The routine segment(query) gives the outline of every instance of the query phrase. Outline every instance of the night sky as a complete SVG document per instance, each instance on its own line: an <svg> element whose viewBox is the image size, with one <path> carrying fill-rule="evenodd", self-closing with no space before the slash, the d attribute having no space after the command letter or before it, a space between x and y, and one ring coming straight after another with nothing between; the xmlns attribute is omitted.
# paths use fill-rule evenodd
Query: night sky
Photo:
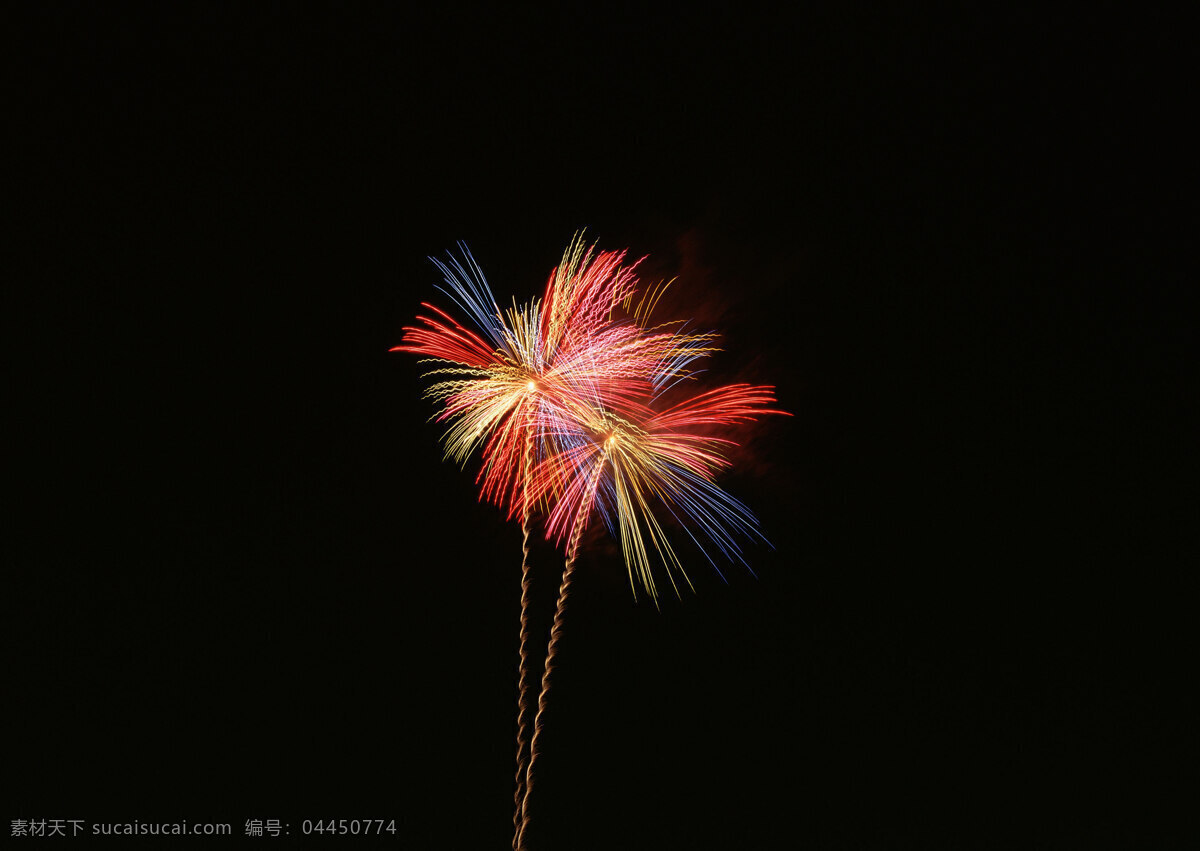
<svg viewBox="0 0 1200 851"><path fill-rule="evenodd" d="M4 819L228 821L280 818L297 838L303 819L395 818L397 848L505 848L511 834L521 530L476 498L474 471L444 462L415 357L388 352L441 280L428 258L467 240L501 302L536 295L574 232L640 258L648 280L679 276L663 309L723 333L708 379L772 383L786 411L751 428L723 485L755 510L773 547L749 546L750 571L689 562L697 593L634 602L617 548L596 533L580 558L547 724L532 840L542 849L975 848L1174 847L1190 764L1178 744L1197 662L1186 651L1197 522L1194 479L1177 459L1195 442L1195 394L1181 381L1188 333L1179 248L1196 236L1195 164L1176 87L1186 56L1169 21L835 13L661 15L599 4L543 16L508 9L490 16L334 9L320 15L234 7L141 15L60 5L18 36L27 50L9 67L13 245L5 289L11 501L6 538L7 750ZM533 548L537 637L548 629L562 559L543 541ZM323 837L331 848L368 844L362 838Z"/></svg>

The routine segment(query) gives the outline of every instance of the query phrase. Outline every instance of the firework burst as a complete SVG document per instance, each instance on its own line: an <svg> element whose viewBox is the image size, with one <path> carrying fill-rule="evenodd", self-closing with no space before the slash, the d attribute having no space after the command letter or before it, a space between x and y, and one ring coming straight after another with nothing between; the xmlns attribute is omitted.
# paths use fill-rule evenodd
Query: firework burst
<svg viewBox="0 0 1200 851"><path fill-rule="evenodd" d="M693 541L715 569L720 570L713 553L745 565L739 538L762 539L755 517L742 503L715 484L716 475L729 466L725 452L734 442L706 433L714 426L729 426L749 421L763 414L776 413L773 387L737 384L700 394L660 412L644 406L640 419L600 412L587 421L562 421L554 439L560 450L538 464L530 483L538 499L551 492L555 495L545 523L547 535L561 544L578 537L577 526L584 525L596 513L619 541L634 594L640 585L655 600L658 594L651 555L655 553L677 593L676 574L689 581L658 516L669 514Z"/></svg>
<svg viewBox="0 0 1200 851"><path fill-rule="evenodd" d="M531 474L528 443L533 440L536 458L546 459L558 452L552 438L600 414L636 412L667 381L684 375L688 364L711 351L712 334L685 333L668 325L648 332L633 320L613 318L615 309L636 297L635 264L624 266L625 252L601 252L585 247L580 234L574 239L548 281L544 297L501 311L480 269L464 244L459 244L463 259L435 260L445 279L443 290L474 321L478 334L433 305L422 305L431 315L418 316L421 326L405 327L402 344L391 349L423 355L432 366L424 374L436 379L424 394L442 408L434 420L450 424L442 439L447 458L462 466L478 450L484 461L477 480L483 498L506 508L510 519L526 507L525 486Z"/></svg>

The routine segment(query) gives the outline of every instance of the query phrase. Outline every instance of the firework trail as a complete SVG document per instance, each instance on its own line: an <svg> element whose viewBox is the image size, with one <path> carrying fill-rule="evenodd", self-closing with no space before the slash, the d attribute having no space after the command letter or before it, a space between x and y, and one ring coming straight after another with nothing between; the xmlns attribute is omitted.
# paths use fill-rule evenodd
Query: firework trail
<svg viewBox="0 0 1200 851"><path fill-rule="evenodd" d="M658 413L647 407L640 423L610 414L562 425L571 429L554 435L561 451L543 460L528 484L537 499L544 490L558 495L545 520L546 535L561 542L565 537L567 554L548 646L527 768L520 838L527 829L541 735L580 539L594 510L602 516L610 531L617 530L635 599L638 580L657 605L657 593L648 549L655 549L677 594L675 572L688 579L653 509L660 507L674 517L719 572L703 541L709 542L721 555L746 565L736 538L741 534L763 540L754 517L744 505L713 483L715 474L729 465L721 450L732 441L687 431L741 423L768 413L785 413L771 408L775 401L772 387L737 384L704 393Z"/></svg>

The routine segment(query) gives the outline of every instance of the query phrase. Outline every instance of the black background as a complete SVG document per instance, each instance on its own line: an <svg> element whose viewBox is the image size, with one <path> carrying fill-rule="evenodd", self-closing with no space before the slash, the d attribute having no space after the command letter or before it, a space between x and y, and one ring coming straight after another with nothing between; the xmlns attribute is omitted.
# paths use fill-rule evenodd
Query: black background
<svg viewBox="0 0 1200 851"><path fill-rule="evenodd" d="M475 497L472 475L442 461L415 358L388 353L439 279L427 258L467 240L501 300L534 296L574 231L642 257L648 279L680 275L665 309L724 332L712 379L770 382L792 416L752 428L725 485L755 509L776 549L751 549L754 573L692 565L698 593L635 604L613 546L594 536L581 560L547 727L533 838L538 849L1141 847L1148 838L1183 840L1169 819L1185 805L1184 695L1196 665L1184 649L1193 596L1183 582L1195 541L1194 482L1178 460L1194 439L1194 393L1185 392L1182 240L1195 237L1194 161L1185 165L1184 51L1175 22L1129 18L808 13L663 13L601 5L538 14L212 8L129 13L61 6L11 33L25 49L9 61L13 246L5 292L13 455L6 616L9 632L6 818L227 821L282 818L295 838L305 818L395 818L398 847L504 847L511 829L520 531ZM544 543L535 548L539 636L549 624L560 559Z"/></svg>

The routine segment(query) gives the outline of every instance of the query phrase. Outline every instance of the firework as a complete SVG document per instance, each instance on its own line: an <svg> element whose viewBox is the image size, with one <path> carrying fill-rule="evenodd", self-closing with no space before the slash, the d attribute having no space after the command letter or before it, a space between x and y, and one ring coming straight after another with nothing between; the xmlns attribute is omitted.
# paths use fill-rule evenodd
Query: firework
<svg viewBox="0 0 1200 851"><path fill-rule="evenodd" d="M447 458L463 466L477 451L483 461L477 479L482 497L521 517L523 545L517 768L513 848L524 848L540 733L578 549L591 517L598 514L620 543L635 598L639 585L657 602L653 552L678 594L677 575L688 578L659 518L670 514L716 568L715 555L745 564L738 541L744 537L763 539L751 511L715 484L716 475L730 464L725 453L732 442L711 432L775 411L773 387L737 384L706 392L664 409L661 402L676 385L693 377L691 364L715 351L713 334L689 332L679 321L650 326L650 315L667 284L660 284L638 300L637 262L625 265L625 252L598 252L576 235L550 276L542 297L501 311L476 261L460 242L461 257L434 261L443 274L445 292L475 328L426 303L418 325L405 328L402 344L392 349L423 355L433 382L425 394L441 408L433 419L448 426L442 438ZM526 743L526 711L530 521L535 508L544 514L546 537L566 546L566 558L543 672L532 738Z"/></svg>

